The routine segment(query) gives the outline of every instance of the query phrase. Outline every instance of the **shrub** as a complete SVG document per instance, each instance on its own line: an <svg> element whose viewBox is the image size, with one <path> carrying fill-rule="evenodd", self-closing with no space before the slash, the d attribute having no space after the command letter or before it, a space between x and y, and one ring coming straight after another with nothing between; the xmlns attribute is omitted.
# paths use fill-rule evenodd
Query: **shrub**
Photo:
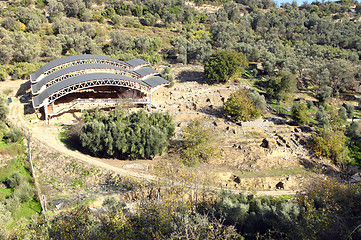
<svg viewBox="0 0 361 240"><path fill-rule="evenodd" d="M10 213L11 211L11 213L13 216L18 209L20 204L20 203L18 198L14 197L10 197L5 200L5 204L6 208Z"/></svg>
<svg viewBox="0 0 361 240"><path fill-rule="evenodd" d="M209 81L214 82L226 82L235 74L240 71L244 71L242 67L247 67L248 63L246 57L243 53L239 53L234 50L218 50L217 52L213 53L205 63L204 66L204 72Z"/></svg>
<svg viewBox="0 0 361 240"><path fill-rule="evenodd" d="M22 129L13 127L14 128L10 128L10 131L6 134L8 135L5 135L6 142L11 143L17 142L21 140L24 136L24 131L23 133Z"/></svg>
<svg viewBox="0 0 361 240"><path fill-rule="evenodd" d="M255 119L259 117L261 113L265 111L266 103L263 95L260 95L259 93L248 90L243 89L239 89L238 91L232 94L226 101L223 106L226 115L230 115L236 119L244 121L246 120Z"/></svg>
<svg viewBox="0 0 361 240"><path fill-rule="evenodd" d="M33 198L35 194L35 189L32 187L27 183L23 183L19 188L14 191L14 198L18 198L22 203L27 202L33 199Z"/></svg>
<svg viewBox="0 0 361 240"><path fill-rule="evenodd" d="M311 147L316 155L325 157L331 159L336 164L346 164L350 163L350 159L348 155L349 152L346 143L347 139L343 132L338 130L334 130L331 128L320 128L317 134L312 134L312 140Z"/></svg>
<svg viewBox="0 0 361 240"><path fill-rule="evenodd" d="M1 201L0 204L0 231L2 226L6 224L10 219L11 221L11 212L7 210L5 204L4 205ZM4 237L3 239L5 239Z"/></svg>
<svg viewBox="0 0 361 240"><path fill-rule="evenodd" d="M320 126L325 127L325 126L329 126L330 123L329 122L328 118L325 113L324 111L324 107L322 106L320 106L318 111L316 113L316 119L319 123Z"/></svg>
<svg viewBox="0 0 361 240"><path fill-rule="evenodd" d="M297 101L293 103L291 116L293 120L297 125L301 125L308 124L310 119L309 114L308 115L306 104L303 102Z"/></svg>
<svg viewBox="0 0 361 240"><path fill-rule="evenodd" d="M307 107L308 109L312 109L314 106L314 102L312 100L308 100L306 101Z"/></svg>
<svg viewBox="0 0 361 240"><path fill-rule="evenodd" d="M7 117L8 111L9 111L8 108L7 102L5 98L1 92L0 94L0 121L5 121Z"/></svg>
<svg viewBox="0 0 361 240"><path fill-rule="evenodd" d="M278 75L270 78L268 82L267 89L266 88L268 98L271 99L275 99L278 101L280 101L286 98L287 94L292 92L295 90L296 86L296 80L295 76L291 73L287 71L281 71Z"/></svg>
<svg viewBox="0 0 361 240"><path fill-rule="evenodd" d="M138 158L152 158L157 155L161 155L168 145L168 140L174 133L175 127L171 116L168 114L155 113L149 114L143 110L129 115L126 115L119 110L117 114L113 111L106 115L96 109L94 112L87 112L83 115L85 122L81 130L80 139L82 146L92 154L119 157Z"/></svg>
<svg viewBox="0 0 361 240"><path fill-rule="evenodd" d="M345 104L344 102L343 106L346 110L347 114L347 118L352 119L353 117L354 110L354 106L350 104Z"/></svg>
<svg viewBox="0 0 361 240"><path fill-rule="evenodd" d="M163 72L162 75L162 77L170 82L171 83L167 86L169 87L173 87L174 85L175 78L173 74L171 73L171 69L168 67L166 67Z"/></svg>
<svg viewBox="0 0 361 240"><path fill-rule="evenodd" d="M182 156L184 160L183 162L187 165L192 166L196 165L201 162L206 162L212 157L216 155L216 148L214 145L216 136L212 130L202 125L200 121L192 121L187 125L183 131L184 137L183 145Z"/></svg>
<svg viewBox="0 0 361 240"><path fill-rule="evenodd" d="M10 175L6 181L6 184L11 188L15 188L20 185L22 178L22 177L19 172L15 172L11 175Z"/></svg>
<svg viewBox="0 0 361 240"><path fill-rule="evenodd" d="M347 117L347 112L345 107L342 106L340 107L338 112L340 117L345 121L347 120L348 116Z"/></svg>

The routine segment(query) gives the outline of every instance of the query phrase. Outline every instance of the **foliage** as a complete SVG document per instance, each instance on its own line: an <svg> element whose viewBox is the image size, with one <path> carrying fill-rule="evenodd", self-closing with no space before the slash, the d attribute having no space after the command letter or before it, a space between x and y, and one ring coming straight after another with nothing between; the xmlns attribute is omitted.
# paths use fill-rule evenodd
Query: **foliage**
<svg viewBox="0 0 361 240"><path fill-rule="evenodd" d="M301 238L314 239L347 239L351 233L359 223L359 215L361 210L360 199L361 201L360 186L355 184L345 183L333 178L328 177L325 179L317 179L305 189L304 193L298 195L297 200L301 207L305 208L305 211L302 216L301 228L303 229ZM361 237L360 232L356 232L352 235L352 239L357 239Z"/></svg>
<svg viewBox="0 0 361 240"><path fill-rule="evenodd" d="M80 137L81 145L92 154L118 157L137 158L152 158L157 155L161 155L168 145L168 140L174 133L174 122L169 114L154 113L149 114L142 110L137 113L126 115L121 110L114 111L106 115L98 110L91 112L86 112L83 116L85 122L81 130Z"/></svg>
<svg viewBox="0 0 361 240"><path fill-rule="evenodd" d="M347 115L347 111L345 107L342 106L340 107L338 112L340 117L345 121L347 120L348 116Z"/></svg>
<svg viewBox="0 0 361 240"><path fill-rule="evenodd" d="M172 72L171 74L171 69L169 67L165 67L167 68L164 68L163 73L161 74L163 78L169 81L171 83L167 86L169 87L173 87L174 86L175 78L173 74Z"/></svg>
<svg viewBox="0 0 361 240"><path fill-rule="evenodd" d="M6 184L11 188L15 188L20 185L22 178L19 172L15 172L11 175L10 175L6 181Z"/></svg>
<svg viewBox="0 0 361 240"><path fill-rule="evenodd" d="M333 160L335 164L346 164L350 163L350 159L348 155L349 152L346 143L347 139L343 132L344 131L333 129L330 126L325 128L320 128L317 133L312 135L312 142L310 146L314 152L318 156L322 156Z"/></svg>
<svg viewBox="0 0 361 240"><path fill-rule="evenodd" d="M216 217L224 216L226 225L235 225L236 229L249 239L258 239L258 237L270 234L269 239L278 239L281 237L276 235L281 233L282 238L297 238L297 225L303 209L299 207L297 203L286 201L272 197L255 197L252 195L247 196L242 194L235 194L223 191L219 193L216 201L209 206L206 202L206 208L202 210L209 212L213 210Z"/></svg>
<svg viewBox="0 0 361 240"><path fill-rule="evenodd" d="M7 117L7 115L9 110L8 109L7 101L3 95L4 94L0 93L0 121L5 121ZM3 126L1 130L4 129Z"/></svg>
<svg viewBox="0 0 361 240"><path fill-rule="evenodd" d="M235 119L244 121L258 118L266 109L266 104L264 96L259 94L258 92L253 92L249 90L241 89L231 95L224 103L223 107L225 114L234 117Z"/></svg>
<svg viewBox="0 0 361 240"><path fill-rule="evenodd" d="M23 139L24 137L24 132L19 128L12 127L7 133L4 137L6 142L9 143L14 143L19 141Z"/></svg>
<svg viewBox="0 0 361 240"><path fill-rule="evenodd" d="M329 120L325 113L324 107L321 105L320 107L319 105L319 109L316 113L316 119L321 127L328 127L330 125Z"/></svg>
<svg viewBox="0 0 361 240"><path fill-rule="evenodd" d="M323 87L321 91L316 94L316 98L317 98L319 102L319 106L325 106L327 101L331 95L332 89L330 87L324 86L326 87Z"/></svg>
<svg viewBox="0 0 361 240"><path fill-rule="evenodd" d="M183 162L187 165L192 166L199 164L201 162L206 162L212 157L216 155L216 146L214 145L216 136L213 131L209 128L205 127L200 121L192 121L183 129L184 139L184 143L182 153Z"/></svg>
<svg viewBox="0 0 361 240"><path fill-rule="evenodd" d="M292 120L298 125L304 125L309 123L310 119L310 117L307 111L307 107L305 103L300 101L295 101L292 107L291 116Z"/></svg>
<svg viewBox="0 0 361 240"><path fill-rule="evenodd" d="M231 77L238 72L243 71L242 67L247 67L248 63L245 54L239 53L234 50L219 50L212 54L204 64L204 72L206 76L210 82L227 82L229 79Z"/></svg>
<svg viewBox="0 0 361 240"><path fill-rule="evenodd" d="M352 119L354 111L354 106L350 104L345 104L344 102L343 106L345 109L347 113L347 118Z"/></svg>
<svg viewBox="0 0 361 240"><path fill-rule="evenodd" d="M296 81L295 77L292 73L285 71L281 71L278 75L270 78L268 82L267 89L267 95L269 99L277 99L275 100L279 101L283 100L286 97L288 93L292 93L295 90L296 86Z"/></svg>

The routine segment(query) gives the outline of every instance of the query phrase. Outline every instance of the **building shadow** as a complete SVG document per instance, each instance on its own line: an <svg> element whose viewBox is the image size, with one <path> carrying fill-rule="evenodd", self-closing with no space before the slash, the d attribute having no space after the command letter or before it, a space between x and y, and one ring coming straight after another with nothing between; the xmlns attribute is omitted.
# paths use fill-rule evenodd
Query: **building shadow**
<svg viewBox="0 0 361 240"><path fill-rule="evenodd" d="M179 82L184 83L182 82L194 81L202 84L206 84L207 83L205 75L204 75L203 71L188 70L184 70L179 73L177 77L178 81Z"/></svg>

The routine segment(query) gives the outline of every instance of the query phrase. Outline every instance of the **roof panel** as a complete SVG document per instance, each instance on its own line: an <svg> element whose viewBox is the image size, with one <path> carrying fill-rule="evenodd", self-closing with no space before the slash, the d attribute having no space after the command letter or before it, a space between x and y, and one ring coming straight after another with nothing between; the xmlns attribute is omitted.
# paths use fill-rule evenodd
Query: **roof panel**
<svg viewBox="0 0 361 240"><path fill-rule="evenodd" d="M125 62L132 67L136 67L142 65L150 65L150 63L145 61L141 59L133 59Z"/></svg>
<svg viewBox="0 0 361 240"><path fill-rule="evenodd" d="M36 108L40 106L44 101L47 98L54 93L62 89L78 83L86 82L88 81L100 79L116 79L127 80L139 83L148 86L145 82L131 78L127 76L117 74L107 73L92 73L90 74L86 74L73 77L68 79L64 81L59 82L53 85L46 89L38 95L37 96L33 96L33 106Z"/></svg>
<svg viewBox="0 0 361 240"><path fill-rule="evenodd" d="M57 66L65 63L79 60L94 59L100 59L109 60L117 62L124 64L128 64L126 63L106 56L96 55L84 54L86 55L78 55L68 56L61 58L55 60L48 63L43 66L37 71L30 76L31 81L33 81L38 78L41 74L48 70Z"/></svg>
<svg viewBox="0 0 361 240"><path fill-rule="evenodd" d="M156 77L151 77L144 80L142 81L146 83L151 87L155 87L159 85L164 84L170 83L170 82L163 78L158 76L154 76Z"/></svg>
<svg viewBox="0 0 361 240"><path fill-rule="evenodd" d="M138 74L142 77L152 74L157 74L159 73L155 70L149 67L144 67L139 69L138 69L133 72L136 72Z"/></svg>
<svg viewBox="0 0 361 240"><path fill-rule="evenodd" d="M34 93L35 94L47 83L53 79L72 72L89 69L102 69L106 70L107 69L111 69L123 71L133 73L133 71L129 71L123 68L112 65L100 64L82 64L80 65L76 65L68 67L52 73L52 74L46 76L38 82L34 84L31 86L33 94Z"/></svg>

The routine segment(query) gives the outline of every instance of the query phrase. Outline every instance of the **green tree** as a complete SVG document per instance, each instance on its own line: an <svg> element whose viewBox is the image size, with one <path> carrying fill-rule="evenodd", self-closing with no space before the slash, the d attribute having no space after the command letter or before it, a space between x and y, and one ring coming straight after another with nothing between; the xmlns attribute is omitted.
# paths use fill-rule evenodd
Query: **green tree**
<svg viewBox="0 0 361 240"><path fill-rule="evenodd" d="M280 101L284 99L287 95L288 94L293 92L296 88L296 80L295 76L291 73L286 71L281 71L278 75L270 78L268 82L267 90L267 94L268 98L273 99L277 99L275 100Z"/></svg>
<svg viewBox="0 0 361 240"><path fill-rule="evenodd" d="M192 121L183 129L184 139L184 144L182 152L182 156L186 165L193 166L198 164L201 162L206 162L212 157L216 155L216 148L214 144L216 136L210 128L206 128L200 121Z"/></svg>
<svg viewBox="0 0 361 240"><path fill-rule="evenodd" d="M326 128L322 128L318 129L317 133L312 135L312 139L311 147L316 155L325 157L333 160L335 164L347 164L351 161L348 155L349 151L346 143L347 139L343 132L339 130L335 130L330 127Z"/></svg>
<svg viewBox="0 0 361 240"><path fill-rule="evenodd" d="M6 181L6 184L11 188L15 188L20 185L22 178L19 172L15 172L11 175L10 175Z"/></svg>
<svg viewBox="0 0 361 240"><path fill-rule="evenodd" d="M265 111L266 103L263 94L262 96L256 92L253 92L249 90L243 89L239 89L238 91L230 95L230 96L225 102L223 106L224 111L225 115L229 115L233 117L237 120L241 120L244 121L254 119L260 117L261 113Z"/></svg>
<svg viewBox="0 0 361 240"><path fill-rule="evenodd" d="M9 111L8 109L8 105L6 100L4 96L0 92L0 121L5 121L7 117L8 111Z"/></svg>
<svg viewBox="0 0 361 240"><path fill-rule="evenodd" d="M308 124L310 119L309 115L307 111L307 106L304 102L296 101L295 101L292 107L292 111L291 116L293 120L297 125L301 125Z"/></svg>
<svg viewBox="0 0 361 240"><path fill-rule="evenodd" d="M239 53L234 50L218 50L217 52L213 53L205 63L204 66L204 70L205 74L209 81L214 82L227 82L229 79L231 77L238 72L243 71L243 67L247 67L248 65L247 59L243 53Z"/></svg>

